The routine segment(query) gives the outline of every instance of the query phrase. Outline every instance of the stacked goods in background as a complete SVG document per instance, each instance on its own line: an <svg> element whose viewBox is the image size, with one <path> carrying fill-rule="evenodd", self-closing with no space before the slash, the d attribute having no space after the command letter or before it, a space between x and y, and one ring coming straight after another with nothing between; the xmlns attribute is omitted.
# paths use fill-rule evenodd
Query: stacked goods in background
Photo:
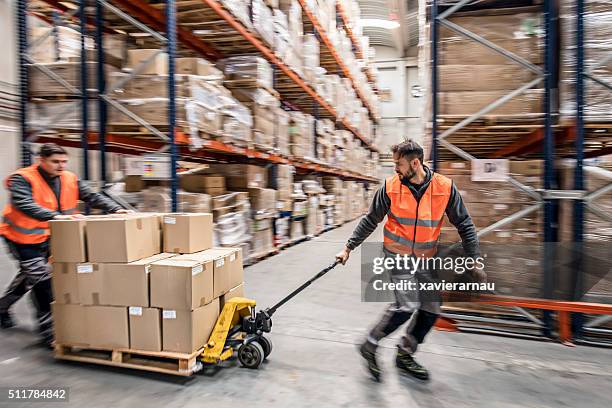
<svg viewBox="0 0 612 408"><path fill-rule="evenodd" d="M177 126L187 135L192 146L198 148L203 147L205 139L216 139L246 145L252 141L251 129L253 119L248 109L236 99L230 93L221 83L223 76L222 72L206 60L199 58L177 58L176 63L176 86ZM126 73L117 73L109 78L110 88L116 88L115 98L130 111L147 122L163 131L168 124L167 109L168 100L167 95L167 55L156 49L134 49L128 51L127 70L134 70L145 60L153 57L153 62L129 81ZM112 108L109 112L109 122L112 127L121 128L128 126L140 126L128 114Z"/></svg>
<svg viewBox="0 0 612 408"><path fill-rule="evenodd" d="M344 186L344 182L336 177L324 176L322 179L322 183L323 187L327 193L333 195L333 217L334 225L338 226L349 220L348 213L349 205L347 201L347 192Z"/></svg>
<svg viewBox="0 0 612 408"><path fill-rule="evenodd" d="M308 196L304 191L302 182L293 182L292 202L292 209L290 223L290 239L292 242L300 240L306 237L306 227L305 223L308 213Z"/></svg>
<svg viewBox="0 0 612 408"><path fill-rule="evenodd" d="M314 119L312 115L296 111L291 111L289 120L289 148L290 156L297 158L308 159L314 158Z"/></svg>
<svg viewBox="0 0 612 408"><path fill-rule="evenodd" d="M439 115L468 116L477 112L484 107L535 78L535 74L497 53L472 40L468 39L441 25L438 53L439 63ZM541 14L500 9L498 15L491 15L492 11L487 9L487 15L478 15L477 12L465 13L461 16L450 16L450 21L535 64L542 64L544 30L543 32ZM540 114L542 110L543 84L539 84L517 96L487 114L499 116L520 116Z"/></svg>
<svg viewBox="0 0 612 408"><path fill-rule="evenodd" d="M487 255L485 266L490 281L496 283L496 288L500 293L527 296L541 296L543 223L541 210L537 210L511 223L501 227L479 238L483 252ZM439 172L452 179L478 231L536 203L532 198L506 181L495 182L472 181L471 163L463 161L455 162L439 162ZM541 188L544 166L542 160L529 160L525 161L510 161L509 174L523 184L535 189ZM446 244L461 241L456 229L445 216L439 241Z"/></svg>
<svg viewBox="0 0 612 408"><path fill-rule="evenodd" d="M612 27L610 23L612 16L612 5L609 1L595 0L585 0L584 5L584 37L585 71L592 70L590 74L608 83L612 82L612 61L606 59L612 52ZM575 83L576 75L576 1L565 1L560 4L561 44L560 94L560 113L562 117L572 121L575 117L576 105ZM609 121L612 117L612 95L609 89L602 85L585 78L585 98L584 115L587 122L600 121Z"/></svg>
<svg viewBox="0 0 612 408"><path fill-rule="evenodd" d="M335 195L326 193L319 196L319 208L322 215L323 230L326 230L332 228L336 225L335 218Z"/></svg>
<svg viewBox="0 0 612 408"><path fill-rule="evenodd" d="M334 144L335 129L332 121L328 119L318 119L316 122L316 137L317 141L316 146L316 156L318 161L331 166L335 166L334 160L335 158L335 152L337 148Z"/></svg>
<svg viewBox="0 0 612 408"><path fill-rule="evenodd" d="M320 184L318 180L310 179L306 179L301 182L302 191L306 194L307 197L305 225L305 234L310 237L313 237L321 233L324 227L324 220L322 211L320 209L320 197L325 191Z"/></svg>
<svg viewBox="0 0 612 408"><path fill-rule="evenodd" d="M321 44L313 33L304 34L304 22L308 17L304 15L302 7L297 0L283 0L276 2L267 2L263 0L255 0L251 2L240 2L228 0L222 2L226 9L237 18L269 47L288 67L309 84L329 103L337 109L338 119L346 119L370 141L373 137L373 125L366 108L355 90L356 86L368 105L372 108L374 116L378 116L379 106L378 98L364 71L374 72L369 65L374 52L365 38L361 37L362 45L366 47L363 58L357 58L354 53L352 44L344 29L336 26L336 5L334 1L309 1L304 4L319 22L330 42L354 79L354 83L348 79L328 72L320 66ZM203 37L225 34L220 30L213 30ZM358 21L353 21L355 27L359 26Z"/></svg>
<svg viewBox="0 0 612 408"><path fill-rule="evenodd" d="M191 354L201 349L208 340L220 311L220 303L242 291L243 285L241 251L234 248L213 248L213 223L211 214L172 214L148 214L89 216L82 220L51 221L51 251L54 258L52 280L55 301L52 306L56 344L87 348L115 350L134 350Z"/></svg>
<svg viewBox="0 0 612 408"><path fill-rule="evenodd" d="M612 222L604 219L593 213L585 204L583 227L583 240L586 246L589 257L596 257L609 253L609 248L612 241ZM586 161L583 169L585 190L590 193L612 184L612 156L604 156L592 161ZM573 233L574 217L574 200L560 200L559 229L559 240L565 243L575 242ZM585 282L589 286L594 284L586 294L585 301L608 303L612 294L612 280L609 274L601 276L601 280ZM569 160L560 163L557 169L561 183L560 188L564 190L574 190L574 176L575 164ZM591 203L608 215L612 212L612 193L608 192L594 199ZM599 277L598 271L590 271L590 264L585 264L589 276Z"/></svg>
<svg viewBox="0 0 612 408"><path fill-rule="evenodd" d="M280 246L288 243L291 239L290 234L291 217L293 208L293 184L295 169L292 165L276 165L275 185L277 192L277 201L276 203L277 215L274 221L275 241L276 246Z"/></svg>

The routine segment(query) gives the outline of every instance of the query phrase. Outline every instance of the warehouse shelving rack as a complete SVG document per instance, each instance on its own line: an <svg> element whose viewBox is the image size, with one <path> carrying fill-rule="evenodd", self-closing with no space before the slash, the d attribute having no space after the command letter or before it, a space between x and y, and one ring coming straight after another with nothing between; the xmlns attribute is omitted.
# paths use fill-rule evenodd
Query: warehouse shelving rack
<svg viewBox="0 0 612 408"><path fill-rule="evenodd" d="M171 185L173 210L177 207L177 162L180 157L196 161L217 160L235 162L284 163L293 165L297 171L312 172L365 182L377 182L377 178L303 159L291 158L207 139L203 148L195 150L189 148L187 136L176 127L176 117L174 69L177 51L186 56L202 56L213 61L222 57L222 53L215 46L215 40L228 40L217 35L212 38L198 34L194 24L177 24L177 13L184 11L184 7L197 7L197 19L202 24L214 24L222 26L232 40L231 49L234 54L260 54L273 66L275 86L285 107L302 110L319 118L329 118L335 121L336 125L351 132L372 152L378 151L346 118L338 119L336 109L328 103L294 71L277 57L272 50L253 32L248 29L216 0L187 1L101 0L85 0L77 2L60 2L56 0L43 0L35 2L36 8L32 11L28 6L28 0L17 0L20 89L19 111L22 142L22 161L25 166L31 163L30 143L52 141L67 146L83 148L83 174L89 178L88 149L98 149L100 157L100 172L103 184L107 182L106 152L137 154L148 152L170 152L172 184ZM161 44L168 56L168 127L161 131L129 111L111 97L113 89L107 88L104 70L104 33L125 33L134 32L147 33L149 41L155 39L157 46ZM28 125L27 111L28 97L28 69L32 65L67 88L81 103L81 130L79 138L57 134L51 135L32 132ZM41 65L35 64L28 52L30 47L40 41L28 42L27 16L31 14L56 25L58 12L64 20L78 23L81 31L80 88L75 88ZM109 132L107 128L108 107L120 110L145 128L147 137L133 137ZM84 39L93 30L95 40L97 68L95 74L97 85L95 92L87 89L89 76ZM90 100L96 100L99 113L98 130L89 129L87 107ZM135 69L136 74L149 63L150 59ZM54 127L51 122L46 128Z"/></svg>
<svg viewBox="0 0 612 408"><path fill-rule="evenodd" d="M351 81L353 88L364 105L368 110L370 117L374 122L378 121L377 112L364 95L362 90L356 79L354 78L345 62L341 58L330 39L326 31L320 23L312 10L309 9L306 0L298 0L306 17L305 21L308 31L314 31L321 43L321 47L325 51L321 53L321 66L329 72L337 72Z"/></svg>
<svg viewBox="0 0 612 408"><path fill-rule="evenodd" d="M352 44L353 50L357 58L364 59L365 55L361 45L358 40L357 36L354 32L351 24L344 8L343 4L340 2L336 2L337 18L337 22L339 26L343 27ZM375 78L370 67L367 67L365 73L371 83L374 90L376 93L378 90Z"/></svg>
<svg viewBox="0 0 612 408"><path fill-rule="evenodd" d="M612 90L612 86L599 78L594 78L584 65L584 0L576 0L577 25L576 30L576 94L577 108L575 124L562 126L555 123L553 92L556 84L557 61L554 54L557 41L556 19L559 14L554 0L545 0L541 3L545 30L544 63L543 69L489 41L448 20L452 14L471 5L472 0L459 0L455 2L444 2L445 9L441 10L441 0L432 0L430 9L431 32L432 142L431 149L434 171L440 158L440 146L463 160L471 161L478 158L449 141L448 137L478 121L492 110L539 83L544 82L543 123L512 141L504 140L491 151L485 151L480 158L524 157L543 150L544 173L543 190L536 191L511 177L507 180L518 189L532 197L536 203L489 226L478 231L479 238L542 208L544 213L543 256L543 280L546 288L554 279L552 264L553 249L551 243L557 242L556 215L559 200L570 200L574 201L573 224L573 238L578 250L573 261L578 264L582 261L581 246L583 239L585 206L604 220L612 221L612 216L592 203L594 199L612 190L612 184L589 193L584 189L583 159L610 153L610 146L597 150L585 152L585 126L583 106L585 102L584 83L586 78ZM440 25L445 27L502 55L536 74L536 78L504 96L472 115L463 119L439 132L440 116L438 112L438 50ZM537 299L512 298L496 295L483 297L479 303L512 307L529 322L521 326L541 330L544 335L550 337L553 330L552 311L558 314L558 331L560 340L567 343L581 338L583 332L612 319L612 305L585 303L576 298L571 302ZM573 143L575 152L574 190L556 190L554 165L556 144L566 148L559 156L568 157L568 148ZM496 319L463 315L454 315L480 324L499 323ZM447 330L458 330L458 325L446 315L439 323L439 328ZM542 319L538 318L525 309L542 309ZM584 323L583 313L602 314ZM576 271L575 282L582 282L583 277ZM610 61L611 55L596 64L604 64ZM491 6L497 2L492 0L482 3ZM544 297L551 298L550 293L543 293ZM524 1L532 6L532 2Z"/></svg>

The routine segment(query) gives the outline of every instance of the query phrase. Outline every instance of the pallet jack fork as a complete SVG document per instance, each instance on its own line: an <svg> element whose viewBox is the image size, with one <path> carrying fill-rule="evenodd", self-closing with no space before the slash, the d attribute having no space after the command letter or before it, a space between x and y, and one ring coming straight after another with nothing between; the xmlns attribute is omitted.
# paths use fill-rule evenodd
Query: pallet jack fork
<svg viewBox="0 0 612 408"><path fill-rule="evenodd" d="M262 334L271 332L272 326L272 316L279 308L298 294L315 281L320 278L336 266L340 262L336 261L322 270L273 306L257 312L255 311L256 301L251 299L240 297L229 299L225 304L218 318L209 340L200 356L200 361L206 364L217 364L232 357L236 349L240 363L245 367L255 369L259 367L272 351L272 342Z"/></svg>

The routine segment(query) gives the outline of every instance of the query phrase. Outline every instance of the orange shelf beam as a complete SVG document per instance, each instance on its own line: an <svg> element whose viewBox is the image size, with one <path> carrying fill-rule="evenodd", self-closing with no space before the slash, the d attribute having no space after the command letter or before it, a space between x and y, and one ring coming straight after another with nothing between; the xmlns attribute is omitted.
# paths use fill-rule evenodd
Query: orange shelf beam
<svg viewBox="0 0 612 408"><path fill-rule="evenodd" d="M374 110L369 102L365 97L361 89L344 62L340 57L326 32L320 24L317 18L309 9L305 0L298 0L302 7L303 11L314 27L317 32L319 37L331 54L345 77L349 79L355 91L362 102L368 110L372 119L376 122L377 120L374 114Z"/></svg>
<svg viewBox="0 0 612 408"><path fill-rule="evenodd" d="M206 140L202 149L195 151L189 149L187 137L181 132L177 132L176 140L182 157L201 160L216 158L220 155L227 159L235 156L250 159L254 159L277 164L290 164L298 169L316 172L364 181L378 182L377 178L359 174L354 172L304 160L294 161L276 154L261 152L256 150L227 144L214 140ZM167 144L160 140L135 138L130 136L108 133L105 138L106 146L116 146L115 152L138 155L143 153L156 152ZM76 139L67 139L51 136L44 136L37 139L42 142L54 142L61 145L79 148L81 141ZM97 145L99 141L97 132L89 132L88 143L93 146Z"/></svg>

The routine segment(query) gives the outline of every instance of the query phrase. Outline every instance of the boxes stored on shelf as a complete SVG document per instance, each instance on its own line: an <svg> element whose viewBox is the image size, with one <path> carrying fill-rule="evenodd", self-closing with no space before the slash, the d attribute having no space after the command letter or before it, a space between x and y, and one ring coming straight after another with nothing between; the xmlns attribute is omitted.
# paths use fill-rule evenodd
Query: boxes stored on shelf
<svg viewBox="0 0 612 408"><path fill-rule="evenodd" d="M136 306L128 307L129 321L129 336L131 349L151 351L157 352L162 350L161 310L156 308L151 308Z"/></svg>
<svg viewBox="0 0 612 408"><path fill-rule="evenodd" d="M215 164L211 165L211 171L227 176L226 177L226 185L229 190L245 190L249 188L266 188L268 184L267 172L266 167L248 164Z"/></svg>
<svg viewBox="0 0 612 408"><path fill-rule="evenodd" d="M292 220L291 223L291 230L290 235L292 240L303 238L305 235L304 223L304 219L298 220Z"/></svg>
<svg viewBox="0 0 612 408"><path fill-rule="evenodd" d="M271 47L274 43L274 25L270 23L273 21L273 13L263 0L251 0L251 13L253 26L263 40Z"/></svg>
<svg viewBox="0 0 612 408"><path fill-rule="evenodd" d="M166 309L162 310L162 339L163 343L162 347L163 351L168 351L184 353L191 353L196 351L207 343L215 325L219 314L219 300L217 299L201 307L191 310L180 310Z"/></svg>
<svg viewBox="0 0 612 408"><path fill-rule="evenodd" d="M277 191L273 189L259 188L249 188L248 191L252 210L257 214L262 215L267 215L271 216L275 213L276 201L276 195Z"/></svg>
<svg viewBox="0 0 612 408"><path fill-rule="evenodd" d="M181 188L188 192L197 193L206 193L214 196L225 194L225 180L224 176L220 176L199 174L187 174L185 175L181 175L180 180Z"/></svg>
<svg viewBox="0 0 612 408"><path fill-rule="evenodd" d="M196 75L211 78L217 78L222 77L222 72L218 69L210 62L202 58L195 58L192 57L188 58L177 58L175 61L175 74L181 74Z"/></svg>
<svg viewBox="0 0 612 408"><path fill-rule="evenodd" d="M91 216L86 219L88 257L90 262L131 262L160 253L160 229L158 217L151 215L111 215L107 216Z"/></svg>
<svg viewBox="0 0 612 408"><path fill-rule="evenodd" d="M439 92L474 91L488 91L513 90L534 79L536 74L516 64L480 65L468 64L470 65L443 65L439 66L439 73L440 81Z"/></svg>
<svg viewBox="0 0 612 408"><path fill-rule="evenodd" d="M49 224L51 236L51 244L50 242L51 254L56 262L83 262L87 260L85 233L85 220L51 220Z"/></svg>
<svg viewBox="0 0 612 408"><path fill-rule="evenodd" d="M52 277L52 287L55 301L59 304L77 304L80 302L78 292L77 263L53 262Z"/></svg>
<svg viewBox="0 0 612 408"><path fill-rule="evenodd" d="M129 348L129 331L128 312L126 307L102 306L83 306L83 311L87 335L86 334L87 343L90 347L113 348Z"/></svg>
<svg viewBox="0 0 612 408"><path fill-rule="evenodd" d="M33 42L39 43L29 51L33 60L38 63L50 63L60 61L67 61L71 59L80 58L81 54L81 36L79 32L69 27L58 25L54 27L43 27L35 26L30 29L30 35ZM93 40L90 38L85 38L85 47L88 49L93 49ZM45 40L38 40L45 36Z"/></svg>
<svg viewBox="0 0 612 408"><path fill-rule="evenodd" d="M70 344L87 346L88 344L86 323L84 310L84 306L77 304L61 304L56 301L51 303L51 307L53 318L54 338L56 343L61 344Z"/></svg>
<svg viewBox="0 0 612 408"><path fill-rule="evenodd" d="M213 215L211 214L179 213L163 215L163 240L165 252L180 253L191 253L205 250L212 247Z"/></svg>
<svg viewBox="0 0 612 408"><path fill-rule="evenodd" d="M236 56L223 59L217 62L217 66L222 69L226 77L226 81L224 81L224 85L229 88L242 87L261 87L273 89L272 72L271 65L263 58L255 56ZM268 25L272 26L271 17Z"/></svg>
<svg viewBox="0 0 612 408"><path fill-rule="evenodd" d="M274 249L273 230L270 228L254 232L253 239L251 243L251 253L254 255L261 255L271 251Z"/></svg>
<svg viewBox="0 0 612 408"><path fill-rule="evenodd" d="M150 62L139 70L138 74L143 75L167 75L168 69L168 61L167 54L157 49L128 49L127 54L128 58L126 68L134 70L142 63L152 58Z"/></svg>
<svg viewBox="0 0 612 408"><path fill-rule="evenodd" d="M214 299L213 292L213 265L211 261L205 263L188 260L179 260L171 258L153 263L150 269L150 306L168 309L192 310L209 303Z"/></svg>
<svg viewBox="0 0 612 408"><path fill-rule="evenodd" d="M80 62L62 62L51 61L29 66L28 71L29 90L30 96L37 97L43 97L63 95L71 95L70 91L55 79L48 76L39 68L44 68L75 88L81 89L81 81L80 74L81 66ZM95 75L90 75L87 84L88 89L95 89L97 88ZM116 68L106 65L104 65L106 75L116 75ZM95 72L97 66L97 62L88 62L87 65L88 72Z"/></svg>
<svg viewBox="0 0 612 408"><path fill-rule="evenodd" d="M509 92L499 91L475 91L473 92L440 92L438 96L440 114L449 115L470 115L477 112L486 106L505 96ZM507 115L517 115L535 113L541 112L543 93L541 89L531 89L513 98L504 104L493 110L488 114Z"/></svg>
<svg viewBox="0 0 612 408"><path fill-rule="evenodd" d="M145 187L145 183L141 175L129 175L124 178L125 188L125 192L138 192L142 191Z"/></svg>
<svg viewBox="0 0 612 408"><path fill-rule="evenodd" d="M168 213L172 212L172 206L171 193L169 187L151 187L143 191L142 200L138 208L142 211L147 212L164 213ZM188 193L180 191L177 193L178 199L178 211L184 213L210 213L212 209L211 204L211 196L203 193Z"/></svg>

